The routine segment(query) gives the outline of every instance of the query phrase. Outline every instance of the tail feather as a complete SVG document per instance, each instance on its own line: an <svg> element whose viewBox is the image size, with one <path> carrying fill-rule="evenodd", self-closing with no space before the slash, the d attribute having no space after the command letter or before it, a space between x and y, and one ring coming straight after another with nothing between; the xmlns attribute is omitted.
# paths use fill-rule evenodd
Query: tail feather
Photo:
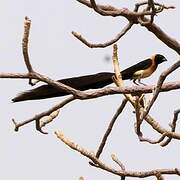
<svg viewBox="0 0 180 180"><path fill-rule="evenodd" d="M84 90L101 88L110 84L113 83L112 77L114 74L115 73L105 72L101 72L103 73L98 73L96 74L78 77L69 78L60 80L58 81L60 82L67 85L79 90ZM24 101L29 100L35 100L49 98L55 97L68 95L68 93L66 91L62 90L60 90L50 85L42 85L42 86L35 88L31 90L26 91L21 93L11 100L14 102Z"/></svg>
<svg viewBox="0 0 180 180"><path fill-rule="evenodd" d="M66 92L62 90L62 92L51 86L47 85L43 85L43 86L38 87L34 89L23 92L19 94L14 98L12 100L13 102L17 102L29 100L35 100L49 98L54 97L67 95L67 92Z"/></svg>

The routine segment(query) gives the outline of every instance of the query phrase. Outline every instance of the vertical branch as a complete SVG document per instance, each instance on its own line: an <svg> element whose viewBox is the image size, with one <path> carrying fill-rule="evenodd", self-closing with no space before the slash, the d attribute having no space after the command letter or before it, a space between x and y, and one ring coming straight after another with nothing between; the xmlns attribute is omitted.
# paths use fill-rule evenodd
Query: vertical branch
<svg viewBox="0 0 180 180"><path fill-rule="evenodd" d="M123 86L123 82L122 77L120 71L120 67L118 59L118 52L117 54L118 48L116 44L114 44L113 47L113 59L112 57L113 61L115 76L115 82L118 87L122 87Z"/></svg>
<svg viewBox="0 0 180 180"><path fill-rule="evenodd" d="M27 68L29 72L33 72L33 69L29 59L28 49L29 35L31 24L31 20L27 17L25 17L24 28L24 33L22 41L22 49L25 63Z"/></svg>
<svg viewBox="0 0 180 180"><path fill-rule="evenodd" d="M25 17L24 28L24 33L22 41L22 49L25 63L27 68L30 74L31 73L33 72L33 69L29 59L28 49L29 35L31 24L31 20L27 17ZM29 83L30 85L34 85L34 83L33 83L31 78L29 78Z"/></svg>

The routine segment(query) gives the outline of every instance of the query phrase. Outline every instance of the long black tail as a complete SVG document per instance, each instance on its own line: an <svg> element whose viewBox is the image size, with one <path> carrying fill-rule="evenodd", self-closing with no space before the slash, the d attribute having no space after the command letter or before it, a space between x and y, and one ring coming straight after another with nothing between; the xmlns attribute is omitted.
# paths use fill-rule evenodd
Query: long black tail
<svg viewBox="0 0 180 180"><path fill-rule="evenodd" d="M109 84L113 83L112 77L114 74L115 73L103 72L102 73L98 73L96 74L78 77L69 78L60 80L58 81L60 82L67 85L79 90L84 90L101 88ZM42 85L42 86L26 91L21 93L11 100L14 102L24 101L29 100L43 99L48 98L61 96L68 95L68 93L63 90L56 89L55 87L48 85Z"/></svg>
<svg viewBox="0 0 180 180"><path fill-rule="evenodd" d="M102 72L96 74L83 76L70 78L59 80L58 81L62 83L72 87L78 90L84 90L101 88L110 84L113 83L112 77L114 74L115 73L106 72ZM60 90L50 85L42 85L42 86L23 92L18 95L14 98L11 100L14 102L24 101L29 100L33 100L49 98L55 97L68 95L69 94L65 91L64 90ZM129 79L129 72L127 75L126 71L122 71L121 74L122 75L122 79Z"/></svg>

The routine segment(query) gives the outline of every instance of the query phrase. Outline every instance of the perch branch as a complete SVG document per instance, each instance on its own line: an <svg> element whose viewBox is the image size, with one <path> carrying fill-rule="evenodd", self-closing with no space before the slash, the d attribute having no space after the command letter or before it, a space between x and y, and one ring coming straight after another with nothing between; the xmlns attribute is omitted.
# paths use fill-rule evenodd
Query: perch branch
<svg viewBox="0 0 180 180"><path fill-rule="evenodd" d="M82 91L76 90L75 89L53 80L49 81L48 78L43 76L44 75L38 76L37 76L33 73L34 74L30 73L0 73L0 78L13 79L29 79L27 78L37 79L43 82L48 83L55 86L57 88L59 88L69 92L71 94L73 94L74 93L77 99L88 99L105 96L105 95L124 94L131 94L135 95L141 93L152 93L156 85L140 86L134 86L114 87L107 87L96 90L86 92ZM163 84L160 90L160 92L167 92L172 90L176 90L180 89L180 81L176 81L172 82L168 82Z"/></svg>

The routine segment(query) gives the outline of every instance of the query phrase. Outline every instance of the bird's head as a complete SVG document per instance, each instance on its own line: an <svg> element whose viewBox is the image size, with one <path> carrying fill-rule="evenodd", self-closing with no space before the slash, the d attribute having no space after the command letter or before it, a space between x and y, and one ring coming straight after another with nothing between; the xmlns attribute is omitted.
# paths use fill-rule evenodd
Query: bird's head
<svg viewBox="0 0 180 180"><path fill-rule="evenodd" d="M167 61L167 60L164 56L160 54L156 54L154 57L155 62L157 65L163 63L161 62Z"/></svg>

